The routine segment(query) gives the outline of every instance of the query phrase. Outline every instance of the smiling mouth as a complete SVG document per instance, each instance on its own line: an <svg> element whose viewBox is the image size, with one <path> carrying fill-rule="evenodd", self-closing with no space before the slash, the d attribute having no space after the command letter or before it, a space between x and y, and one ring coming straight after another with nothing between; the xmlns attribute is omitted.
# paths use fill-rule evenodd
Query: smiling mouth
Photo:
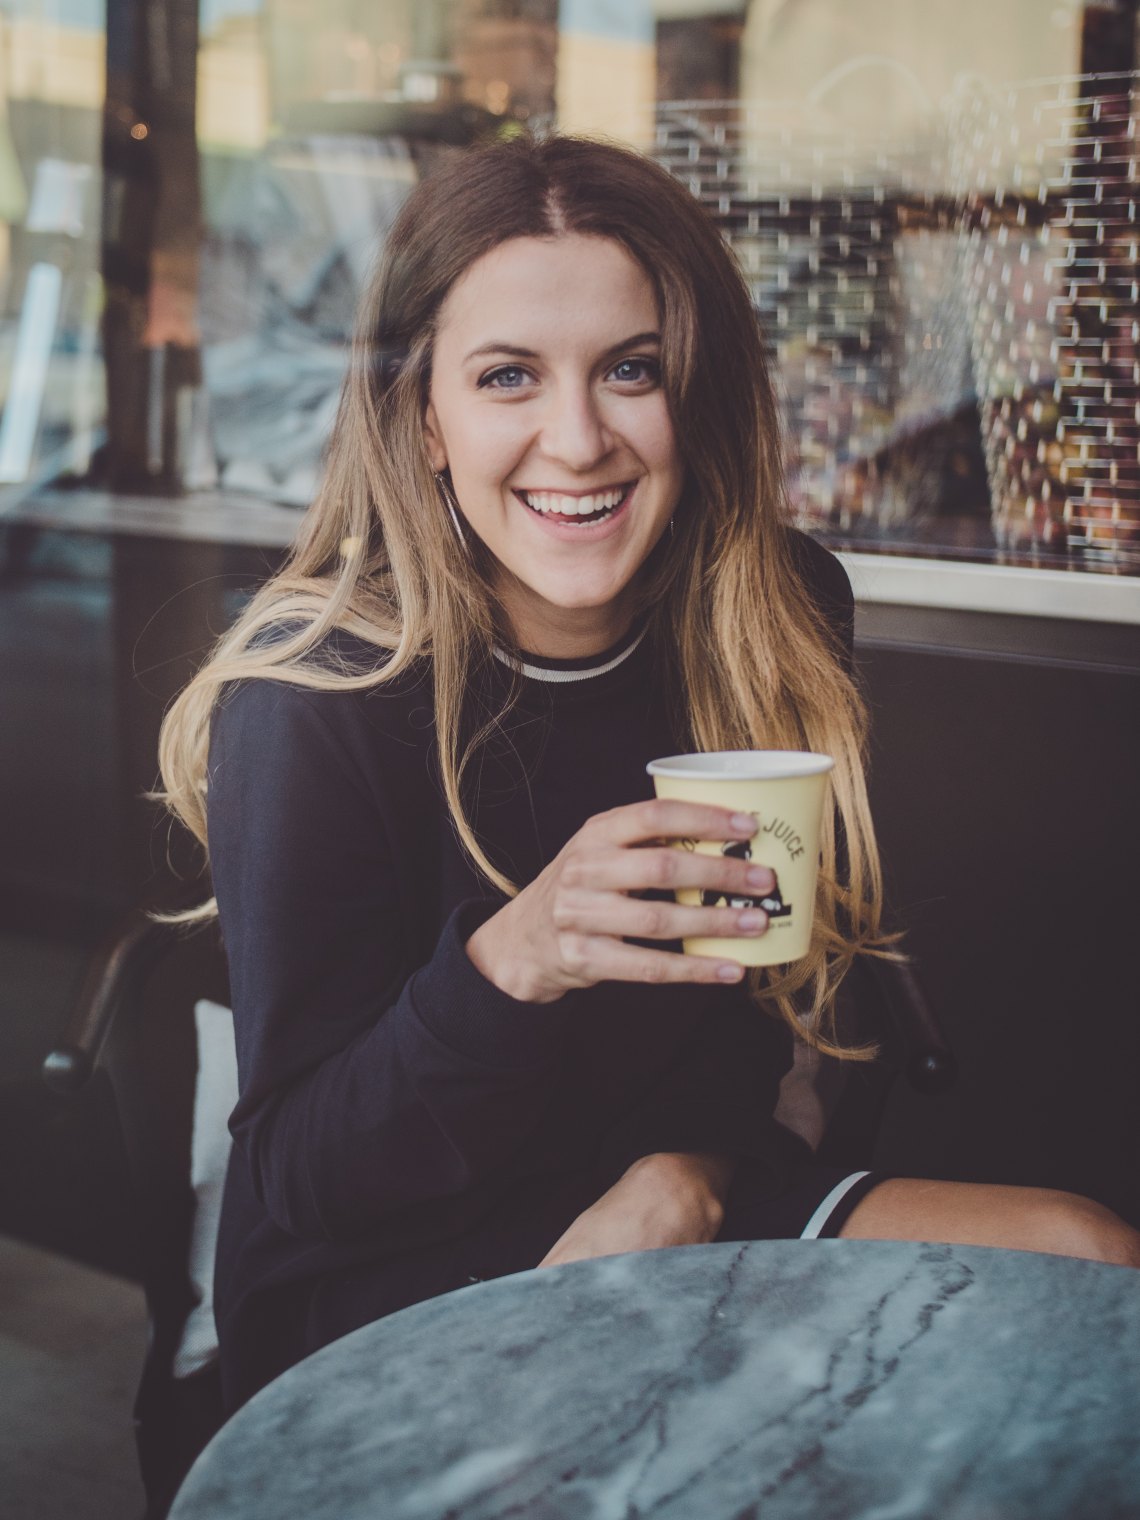
<svg viewBox="0 0 1140 1520"><path fill-rule="evenodd" d="M581 524L600 522L611 516L625 504L637 483L633 481L597 492L579 496L571 496L556 492L515 490L514 494L531 510L554 522Z"/></svg>

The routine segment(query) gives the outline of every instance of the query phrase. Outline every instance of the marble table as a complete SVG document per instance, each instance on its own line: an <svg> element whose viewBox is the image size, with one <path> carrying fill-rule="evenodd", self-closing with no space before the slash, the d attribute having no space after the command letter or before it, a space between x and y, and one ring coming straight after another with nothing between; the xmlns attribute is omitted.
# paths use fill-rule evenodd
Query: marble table
<svg viewBox="0 0 1140 1520"><path fill-rule="evenodd" d="M721 1244L642 1253L520 1274L434 1299L355 1332L291 1369L238 1412L200 1456L174 1504L170 1520L638 1520L918 1520L1096 1520L1140 1516L1140 1276L1125 1268L988 1248L836 1240Z"/></svg>

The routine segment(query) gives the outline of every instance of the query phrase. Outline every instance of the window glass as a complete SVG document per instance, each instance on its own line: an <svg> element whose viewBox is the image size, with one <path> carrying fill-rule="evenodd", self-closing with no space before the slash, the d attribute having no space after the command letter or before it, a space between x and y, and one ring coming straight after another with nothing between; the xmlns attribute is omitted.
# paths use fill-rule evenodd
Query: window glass
<svg viewBox="0 0 1140 1520"><path fill-rule="evenodd" d="M66 472L129 489L220 489L305 507L312 498L336 403L353 312L386 231L410 188L441 154L527 126L607 134L657 156L704 202L740 258L779 373L796 512L821 535L854 545L1140 569L1140 385L1135 376L1140 303L1128 271L1137 237L1135 127L1135 7L1109 0L959 0L952 8L895 0L224 0L115 0L109 34L99 0L13 0L5 16L0 129L0 260L5 296L0 326L0 491ZM1065 242L1065 222L1095 202L1094 225ZM103 122L105 36L112 36L112 88ZM102 195L97 151L101 130L111 145ZM1083 278L1100 244L1112 267ZM113 411L106 419L100 339ZM98 473L105 419L110 465Z"/></svg>
<svg viewBox="0 0 1140 1520"><path fill-rule="evenodd" d="M104 14L101 0L10 0L0 15L0 434L0 501L60 472L84 474L101 440L105 411L103 374L99 351L101 284L99 275L100 137L104 82Z"/></svg>
<svg viewBox="0 0 1140 1520"><path fill-rule="evenodd" d="M1029 515L996 464L1005 439L995 415L1012 391L1021 326L1003 335L1007 363L999 380L978 336L987 322L959 215L968 150L989 163L985 197L1002 196L1036 152L1035 181L1060 185L1073 164L1030 92L1008 94L1011 79L1077 75L1089 16L1078 0L1059 0L1043 12L1036 0L964 0L951 11L894 0L751 0L394 0L379 7L354 0L204 0L199 73L199 136L203 155L207 241L202 283L202 324L219 482L303 506L310 501L332 415L353 308L381 237L410 186L440 152L526 124L613 135L659 157L703 200L740 257L774 356L783 398L797 513L820 533L865 547L917 546L967 554L1022 553L1046 560L1096 548L1065 521L1060 465L1054 469L1052 509L1040 510L1041 479ZM1098 549L1117 569L1129 561L1140 502L1125 498ZM1005 101L980 146L977 101Z"/></svg>

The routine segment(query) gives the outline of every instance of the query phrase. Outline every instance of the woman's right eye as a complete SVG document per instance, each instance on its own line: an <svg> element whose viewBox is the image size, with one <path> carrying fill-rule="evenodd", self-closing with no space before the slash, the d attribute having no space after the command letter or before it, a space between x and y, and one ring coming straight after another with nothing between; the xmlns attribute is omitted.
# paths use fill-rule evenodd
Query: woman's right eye
<svg viewBox="0 0 1140 1520"><path fill-rule="evenodd" d="M521 366L500 366L486 373L477 382L478 388L512 389L518 389L527 377L527 373Z"/></svg>

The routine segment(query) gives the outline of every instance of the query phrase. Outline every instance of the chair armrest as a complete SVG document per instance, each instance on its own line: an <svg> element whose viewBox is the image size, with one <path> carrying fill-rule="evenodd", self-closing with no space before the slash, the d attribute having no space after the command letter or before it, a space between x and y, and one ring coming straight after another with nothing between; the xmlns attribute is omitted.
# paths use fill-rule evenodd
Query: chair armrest
<svg viewBox="0 0 1140 1520"><path fill-rule="evenodd" d="M947 1092L957 1081L958 1065L911 964L862 955L855 962L856 973L866 980L906 1053L904 1069L911 1084L916 1090L933 1095Z"/></svg>
<svg viewBox="0 0 1140 1520"><path fill-rule="evenodd" d="M123 1002L135 995L158 960L177 943L177 932L172 925L157 923L140 910L133 911L110 932L94 952L78 996L55 1045L44 1060L41 1071L44 1082L56 1092L73 1093L83 1088L94 1072L103 1043Z"/></svg>

